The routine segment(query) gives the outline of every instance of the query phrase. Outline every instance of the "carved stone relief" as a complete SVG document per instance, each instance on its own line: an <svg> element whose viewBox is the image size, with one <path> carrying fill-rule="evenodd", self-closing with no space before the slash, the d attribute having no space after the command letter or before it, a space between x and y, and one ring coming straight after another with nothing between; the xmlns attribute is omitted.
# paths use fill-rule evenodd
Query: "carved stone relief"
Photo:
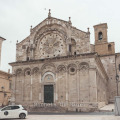
<svg viewBox="0 0 120 120"><path fill-rule="evenodd" d="M32 73L33 71L33 75L38 75L39 73L39 69L40 68L36 67L34 69L33 67Z"/></svg>
<svg viewBox="0 0 120 120"><path fill-rule="evenodd" d="M63 72L61 73L66 72L66 67L63 65L59 65L57 69L58 72Z"/></svg>

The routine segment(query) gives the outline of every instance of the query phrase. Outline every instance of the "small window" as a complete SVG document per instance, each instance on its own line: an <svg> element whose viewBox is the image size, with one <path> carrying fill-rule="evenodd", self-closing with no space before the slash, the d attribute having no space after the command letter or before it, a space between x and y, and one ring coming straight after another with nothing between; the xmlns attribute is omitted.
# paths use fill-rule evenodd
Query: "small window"
<svg viewBox="0 0 120 120"><path fill-rule="evenodd" d="M9 84L9 88L11 91L12 87L12 84L10 80Z"/></svg>
<svg viewBox="0 0 120 120"><path fill-rule="evenodd" d="M27 75L30 75L30 71L27 71Z"/></svg>
<svg viewBox="0 0 120 120"><path fill-rule="evenodd" d="M120 70L120 63L119 65L119 72Z"/></svg>
<svg viewBox="0 0 120 120"><path fill-rule="evenodd" d="M99 32L98 35L98 40L102 40L103 38L103 36L102 32Z"/></svg>
<svg viewBox="0 0 120 120"><path fill-rule="evenodd" d="M2 111L9 110L11 110L11 106L10 106L3 108Z"/></svg>
<svg viewBox="0 0 120 120"><path fill-rule="evenodd" d="M112 49L112 47L110 43L108 46L108 51L111 51Z"/></svg>
<svg viewBox="0 0 120 120"><path fill-rule="evenodd" d="M12 110L21 108L18 106L11 106L11 108Z"/></svg>
<svg viewBox="0 0 120 120"><path fill-rule="evenodd" d="M76 55L76 52L74 52L74 55Z"/></svg>
<svg viewBox="0 0 120 120"><path fill-rule="evenodd" d="M29 57L27 57L27 61L29 61Z"/></svg>
<svg viewBox="0 0 120 120"><path fill-rule="evenodd" d="M69 45L69 52L71 52L71 45Z"/></svg>

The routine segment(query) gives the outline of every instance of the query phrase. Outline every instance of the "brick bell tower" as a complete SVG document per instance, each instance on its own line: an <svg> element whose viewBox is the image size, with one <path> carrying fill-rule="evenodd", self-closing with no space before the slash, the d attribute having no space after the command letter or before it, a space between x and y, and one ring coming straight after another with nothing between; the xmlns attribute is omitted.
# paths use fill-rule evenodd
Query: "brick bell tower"
<svg viewBox="0 0 120 120"><path fill-rule="evenodd" d="M94 26L95 40L95 52L96 52L100 55L106 55L115 54L115 51L114 42L108 42L107 31L108 28L107 23L101 23L103 24L99 24Z"/></svg>

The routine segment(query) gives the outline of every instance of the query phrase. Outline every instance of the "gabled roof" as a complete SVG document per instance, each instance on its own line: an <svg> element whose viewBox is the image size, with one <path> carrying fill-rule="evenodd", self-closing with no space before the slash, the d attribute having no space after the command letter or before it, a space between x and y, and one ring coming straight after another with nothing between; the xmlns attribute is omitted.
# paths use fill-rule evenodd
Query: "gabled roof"
<svg viewBox="0 0 120 120"><path fill-rule="evenodd" d="M53 19L63 22L65 24L66 24L67 27L69 25L69 21L66 21L58 18L52 17L48 17L46 18L41 22L37 25L35 27L31 28L33 30L31 31L36 31L37 27L38 27L43 23L48 20ZM72 29L74 29L81 32L86 33L88 32L86 32L81 30L71 25ZM18 45L23 42L27 39L29 39L30 35L24 39L20 42L19 41Z"/></svg>
<svg viewBox="0 0 120 120"><path fill-rule="evenodd" d="M48 17L45 19L33 28L33 30L41 24L48 19L55 19L63 22L68 23L68 21L63 20L53 17L48 18Z"/></svg>

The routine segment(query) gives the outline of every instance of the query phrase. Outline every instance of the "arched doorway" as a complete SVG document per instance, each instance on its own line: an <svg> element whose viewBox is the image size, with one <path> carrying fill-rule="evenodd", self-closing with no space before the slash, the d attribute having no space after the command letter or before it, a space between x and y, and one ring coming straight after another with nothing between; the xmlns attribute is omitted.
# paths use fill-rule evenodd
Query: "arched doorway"
<svg viewBox="0 0 120 120"><path fill-rule="evenodd" d="M53 85L44 85L44 103L53 103L54 101L54 89Z"/></svg>
<svg viewBox="0 0 120 120"><path fill-rule="evenodd" d="M54 90L55 78L54 74L52 72L48 72L44 74L42 79L43 81L43 86L44 87L43 90L44 88L43 93L44 97L43 95L44 101L44 103L54 103Z"/></svg>

